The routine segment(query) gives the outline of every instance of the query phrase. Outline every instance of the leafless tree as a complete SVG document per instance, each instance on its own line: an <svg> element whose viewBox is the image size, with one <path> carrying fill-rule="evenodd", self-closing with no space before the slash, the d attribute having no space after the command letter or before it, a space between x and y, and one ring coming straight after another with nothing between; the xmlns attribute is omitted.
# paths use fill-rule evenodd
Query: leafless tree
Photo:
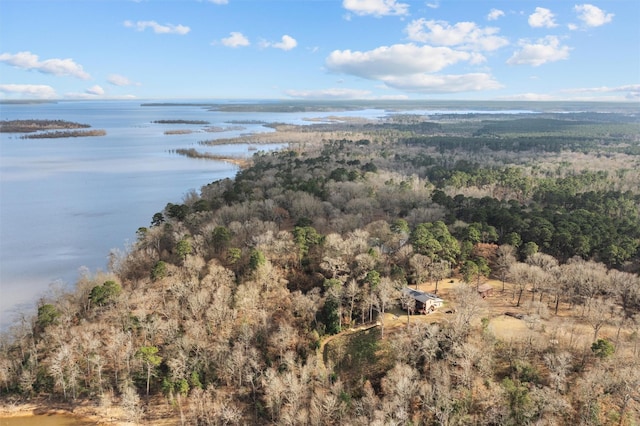
<svg viewBox="0 0 640 426"><path fill-rule="evenodd" d="M629 316L631 312L630 308L633 306L640 306L640 279L638 275L613 269L612 269L607 272L609 278L610 292L619 298L623 310L626 315Z"/></svg>
<svg viewBox="0 0 640 426"><path fill-rule="evenodd" d="M353 323L353 311L357 298L360 293L359 288L356 281L352 279L343 287L343 292L344 298L348 304L348 308L349 316L348 314L349 324Z"/></svg>
<svg viewBox="0 0 640 426"><path fill-rule="evenodd" d="M399 298L399 291L396 283L387 277L383 277L380 282L376 290L376 294L379 302L379 306L381 329L381 338L384 338L384 326L385 318L384 318L386 310Z"/></svg>
<svg viewBox="0 0 640 426"><path fill-rule="evenodd" d="M593 341L597 341L598 334L602 327L610 323L611 323L613 310L616 309L615 305L608 299L592 299L589 300L585 320L594 330Z"/></svg>
<svg viewBox="0 0 640 426"><path fill-rule="evenodd" d="M423 282L429 278L433 262L431 258L427 256L417 253L410 257L409 263L414 272L416 290L419 284Z"/></svg>
<svg viewBox="0 0 640 426"><path fill-rule="evenodd" d="M571 366L571 354L565 351L560 352L550 352L545 354L543 358L544 361L549 370L550 381L553 385L554 390L563 394L566 389L567 377L570 372Z"/></svg>
<svg viewBox="0 0 640 426"><path fill-rule="evenodd" d="M435 283L435 288L434 293L437 294L438 290L438 285L441 280L450 276L451 272L451 264L448 260L440 259L436 261L431 265L431 272L430 274L433 279Z"/></svg>
<svg viewBox="0 0 640 426"><path fill-rule="evenodd" d="M506 291L505 290L505 283L508 276L511 265L517 261L515 256L516 252L514 247L508 244L504 244L499 246L496 252L495 270L496 270L502 282L502 292Z"/></svg>
<svg viewBox="0 0 640 426"><path fill-rule="evenodd" d="M515 291L517 292L517 301L516 306L520 306L522 296L524 292L530 284L531 280L531 272L532 270L530 266L524 263L516 262L511 265L508 273L509 279L513 282Z"/></svg>

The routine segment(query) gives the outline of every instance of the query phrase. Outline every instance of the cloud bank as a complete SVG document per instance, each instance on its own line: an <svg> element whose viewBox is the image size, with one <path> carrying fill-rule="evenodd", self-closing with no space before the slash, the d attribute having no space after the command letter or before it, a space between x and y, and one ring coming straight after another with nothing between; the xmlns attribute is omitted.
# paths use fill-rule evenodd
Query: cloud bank
<svg viewBox="0 0 640 426"><path fill-rule="evenodd" d="M533 43L521 40L520 43L520 50L516 51L506 62L510 65L524 65L539 66L546 63L567 59L571 49L567 46L562 46L557 36L548 36Z"/></svg>
<svg viewBox="0 0 640 426"><path fill-rule="evenodd" d="M395 0L343 0L343 7L347 10L357 15L362 16L371 15L377 17L393 15L407 15L408 11L409 5L405 3L399 3Z"/></svg>
<svg viewBox="0 0 640 426"><path fill-rule="evenodd" d="M82 66L78 64L69 58L65 59L51 59L40 61L38 56L28 51L24 51L14 54L4 53L0 55L0 62L25 70L32 70L47 74L58 76L70 76L85 80L91 79L90 75L84 71Z"/></svg>
<svg viewBox="0 0 640 426"><path fill-rule="evenodd" d="M534 28L550 28L558 26L555 22L555 15L548 9L540 7L536 7L535 12L529 16L528 21L529 25Z"/></svg>
<svg viewBox="0 0 640 426"><path fill-rule="evenodd" d="M406 27L406 31L410 40L424 43L428 43L441 46L454 46L460 49L480 51L492 51L507 45L508 41L506 38L498 36L499 29L494 27L488 27L482 28L472 22L461 22L451 25L445 21L419 19L413 21Z"/></svg>
<svg viewBox="0 0 640 426"><path fill-rule="evenodd" d="M578 15L578 19L583 22L584 25L588 27L598 27L608 23L612 22L614 15L613 13L607 13L601 9L593 5L589 4L583 4L581 5L576 5L574 9Z"/></svg>
<svg viewBox="0 0 640 426"><path fill-rule="evenodd" d="M337 50L331 53L326 61L327 68L332 72L348 74L367 79L381 81L388 87L407 91L423 93L448 93L495 89L501 87L488 73L474 73L458 75L436 75L432 74L458 62L467 61L472 63L477 60L477 54L452 49L447 47L417 46L413 44L397 44L389 47L385 46L369 51L363 52L346 50L342 51Z"/></svg>
<svg viewBox="0 0 640 426"><path fill-rule="evenodd" d="M57 97L55 90L51 87L47 85L18 84L0 84L0 92L5 94L23 96L23 97L43 99L52 99Z"/></svg>
<svg viewBox="0 0 640 426"><path fill-rule="evenodd" d="M289 90L285 91L286 95L294 98L303 99L359 99L369 97L372 93L366 90L362 90L339 88L329 88L331 89L315 90Z"/></svg>
<svg viewBox="0 0 640 426"><path fill-rule="evenodd" d="M168 24L162 25L154 21L139 21L135 22L129 21L125 21L124 26L129 28L133 28L139 31L144 31L148 28L152 29L154 33L159 34L170 34L185 35L190 32L190 28L188 26L180 25Z"/></svg>
<svg viewBox="0 0 640 426"><path fill-rule="evenodd" d="M132 81L128 78L124 76L116 74L112 74L107 77L108 84L109 83L113 85L122 87L125 86L138 86L141 84Z"/></svg>

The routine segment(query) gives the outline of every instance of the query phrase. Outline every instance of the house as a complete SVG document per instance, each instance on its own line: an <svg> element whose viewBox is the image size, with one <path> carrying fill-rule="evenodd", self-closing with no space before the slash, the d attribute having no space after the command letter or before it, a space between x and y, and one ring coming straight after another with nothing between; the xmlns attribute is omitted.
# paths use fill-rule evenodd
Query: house
<svg viewBox="0 0 640 426"><path fill-rule="evenodd" d="M493 287L489 284L487 283L482 285L477 288L478 294L483 298L485 298L491 296L493 291Z"/></svg>
<svg viewBox="0 0 640 426"><path fill-rule="evenodd" d="M443 306L444 301L440 298L433 294L420 291L405 287L402 291L403 295L409 296L415 300L415 307L413 311L419 313L426 314L435 311L435 309ZM404 308L407 308L406 303Z"/></svg>

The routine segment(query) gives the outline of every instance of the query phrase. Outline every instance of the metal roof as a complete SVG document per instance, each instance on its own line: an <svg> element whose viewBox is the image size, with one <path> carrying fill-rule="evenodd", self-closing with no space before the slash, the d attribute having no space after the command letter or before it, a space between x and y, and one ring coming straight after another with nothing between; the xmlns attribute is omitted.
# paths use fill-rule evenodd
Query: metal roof
<svg viewBox="0 0 640 426"><path fill-rule="evenodd" d="M430 300L437 302L443 302L443 299L440 298L433 294L424 292L406 287L402 290L404 294L406 294L412 297L416 300L424 304Z"/></svg>

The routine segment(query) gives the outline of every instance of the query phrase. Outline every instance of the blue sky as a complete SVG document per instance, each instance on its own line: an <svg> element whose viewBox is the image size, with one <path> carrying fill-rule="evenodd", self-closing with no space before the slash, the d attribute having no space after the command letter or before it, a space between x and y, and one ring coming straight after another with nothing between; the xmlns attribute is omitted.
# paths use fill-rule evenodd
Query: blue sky
<svg viewBox="0 0 640 426"><path fill-rule="evenodd" d="M510 0L506 1L454 0L403 1L391 0L0 0L0 99L392 99L549 100L579 100L640 101L640 2L636 0L550 1Z"/></svg>

